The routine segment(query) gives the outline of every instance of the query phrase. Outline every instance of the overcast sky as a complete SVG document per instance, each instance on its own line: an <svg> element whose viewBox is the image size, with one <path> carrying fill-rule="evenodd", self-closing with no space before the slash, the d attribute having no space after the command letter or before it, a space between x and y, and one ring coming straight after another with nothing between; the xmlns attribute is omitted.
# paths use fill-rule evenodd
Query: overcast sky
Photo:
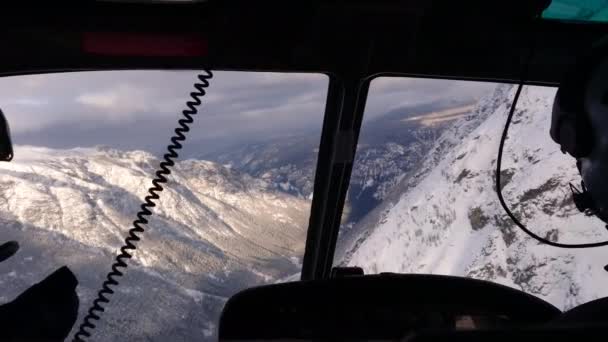
<svg viewBox="0 0 608 342"><path fill-rule="evenodd" d="M0 105L10 123L14 143L66 148L92 146L102 144L120 148L158 150L166 144L177 119L192 88L196 73L191 71L102 71L8 77L0 78ZM221 142L254 139L311 131L320 134L328 81L325 75L234 72L216 72L203 103L203 108L191 135L194 140L205 141L207 146ZM372 82L365 115L368 121L393 109L410 104L430 102L443 99L476 98L492 89L493 85L473 82L419 79L381 78Z"/></svg>

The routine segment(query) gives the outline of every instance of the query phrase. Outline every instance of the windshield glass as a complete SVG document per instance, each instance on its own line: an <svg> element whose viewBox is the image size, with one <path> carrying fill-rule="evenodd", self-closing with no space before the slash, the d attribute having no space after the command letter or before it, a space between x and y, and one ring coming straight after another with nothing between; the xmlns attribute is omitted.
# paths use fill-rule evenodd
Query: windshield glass
<svg viewBox="0 0 608 342"><path fill-rule="evenodd" d="M494 188L494 176L499 141L516 86L499 84L390 78L377 78L372 83L347 200L334 263L362 267L366 274L385 272L449 274L488 280L510 286L546 300L563 310L608 294L608 290L599 285L608 282L608 275L603 269L608 256L603 249L585 250L560 249L540 244L517 229L500 206ZM523 90L506 142L501 174L503 193L512 210L529 228L545 238L566 243L577 243L606 240L605 225L598 219L579 212L573 203L569 183L580 184L581 179L574 159L560 151L549 135L555 88L526 86Z"/></svg>
<svg viewBox="0 0 608 342"><path fill-rule="evenodd" d="M326 97L327 77L323 75L232 72L216 72L174 170L126 272L94 332L95 341L126 341L133 340L174 341L215 340L218 318L226 300L240 289L299 277L311 204L314 172ZM80 313L74 331L95 297L138 211L174 129L196 80L196 71L110 71L21 76L0 78L0 106L11 126L15 157L11 163L0 163L0 217L2 224L0 243L16 240L22 248L15 255L0 264L0 305L8 302L61 266L67 265L79 280Z"/></svg>

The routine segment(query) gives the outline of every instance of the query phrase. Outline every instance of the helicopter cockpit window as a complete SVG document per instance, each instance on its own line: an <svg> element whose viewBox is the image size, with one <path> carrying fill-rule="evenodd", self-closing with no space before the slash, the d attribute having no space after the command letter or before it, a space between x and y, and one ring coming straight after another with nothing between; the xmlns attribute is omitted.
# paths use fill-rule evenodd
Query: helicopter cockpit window
<svg viewBox="0 0 608 342"><path fill-rule="evenodd" d="M362 266L366 274L386 272L447 274L487 280L516 288L546 300L563 310L608 295L608 290L598 285L608 281L608 274L604 270L608 254L605 249L588 250L562 249L540 244L520 231L502 210L495 191L494 178L499 141L515 91L516 85L414 79L378 78L372 82L338 242L334 265ZM579 211L573 202L569 184L580 185L580 176L574 162L548 136L556 88L526 86L518 103L506 143L501 173L503 194L517 216L540 235L552 241L582 242L604 240L606 233L602 222Z"/></svg>
<svg viewBox="0 0 608 342"><path fill-rule="evenodd" d="M216 71L175 166L126 272L95 331L95 341L132 340L173 341L186 340L216 340L217 320L225 302L231 295L247 287L299 278L310 211L315 168L328 82L326 75ZM186 102L197 78L197 71L97 71L5 77L0 79L0 106L10 124L14 149L14 161L0 164L0 245L8 241L17 241L20 247L16 254L0 263L0 304L4 304L63 265L67 265L79 280L80 313L74 332L97 292L138 211Z"/></svg>

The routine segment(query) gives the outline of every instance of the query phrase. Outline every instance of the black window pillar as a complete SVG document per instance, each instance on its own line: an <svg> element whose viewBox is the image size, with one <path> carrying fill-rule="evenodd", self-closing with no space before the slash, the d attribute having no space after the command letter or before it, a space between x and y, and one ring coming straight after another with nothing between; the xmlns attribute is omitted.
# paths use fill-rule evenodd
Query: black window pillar
<svg viewBox="0 0 608 342"><path fill-rule="evenodd" d="M352 73L330 75L330 79L320 146L319 150L311 212L301 276L302 280L322 279L330 276L343 210L351 176L358 138L370 82L368 78Z"/></svg>

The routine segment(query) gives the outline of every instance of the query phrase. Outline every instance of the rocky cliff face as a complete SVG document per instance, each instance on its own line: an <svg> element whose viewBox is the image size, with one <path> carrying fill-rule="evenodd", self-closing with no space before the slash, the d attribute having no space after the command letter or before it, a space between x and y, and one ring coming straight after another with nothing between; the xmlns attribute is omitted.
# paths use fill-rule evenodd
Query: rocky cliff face
<svg viewBox="0 0 608 342"><path fill-rule="evenodd" d="M388 271L399 272L454 274L484 279L515 287L545 299L563 309L607 295L605 286L608 275L602 268L608 261L608 249L566 250L539 244L520 231L502 211L494 191L494 174L498 144L514 91L511 86L499 86L493 94L481 101L473 113L461 119L441 135L421 165L415 170L403 176L403 180L381 205L357 225L342 235L337 257L342 263L361 266L369 273ZM505 149L502 174L504 194L517 216L531 229L539 234L555 241L575 243L606 240L608 235L601 221L578 212L571 199L568 183L581 183L573 158L561 153L549 136L550 115L555 89L526 86L518 104Z"/></svg>

